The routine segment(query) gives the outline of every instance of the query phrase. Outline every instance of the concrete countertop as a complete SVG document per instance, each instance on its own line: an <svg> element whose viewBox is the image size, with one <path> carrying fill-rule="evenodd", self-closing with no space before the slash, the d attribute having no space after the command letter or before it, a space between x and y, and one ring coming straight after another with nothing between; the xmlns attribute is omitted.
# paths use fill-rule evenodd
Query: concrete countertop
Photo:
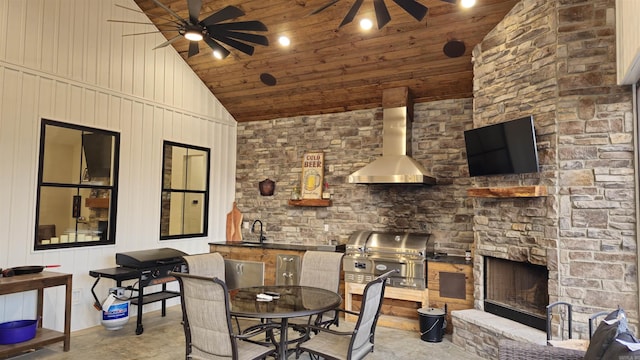
<svg viewBox="0 0 640 360"><path fill-rule="evenodd" d="M341 252L345 252L346 245L308 245L300 244L278 243L262 243L262 244L255 242L229 242L223 241L221 242L210 242L209 245L240 247L248 248L271 249L289 250L308 251L320 251Z"/></svg>

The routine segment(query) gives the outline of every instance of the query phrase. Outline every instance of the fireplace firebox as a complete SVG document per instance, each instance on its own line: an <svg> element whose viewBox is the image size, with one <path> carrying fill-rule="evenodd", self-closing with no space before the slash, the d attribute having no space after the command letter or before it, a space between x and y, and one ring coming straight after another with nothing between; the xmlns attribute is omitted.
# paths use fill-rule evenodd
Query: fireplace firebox
<svg viewBox="0 0 640 360"><path fill-rule="evenodd" d="M549 303L548 296L548 269L544 266L492 257L484 257L484 284L485 288L484 311L545 331L546 327L546 307Z"/></svg>

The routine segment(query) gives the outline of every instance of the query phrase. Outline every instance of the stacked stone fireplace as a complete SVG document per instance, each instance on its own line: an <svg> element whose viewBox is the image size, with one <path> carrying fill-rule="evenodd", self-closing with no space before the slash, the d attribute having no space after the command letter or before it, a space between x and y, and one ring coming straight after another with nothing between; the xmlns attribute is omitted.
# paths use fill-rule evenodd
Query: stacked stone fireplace
<svg viewBox="0 0 640 360"><path fill-rule="evenodd" d="M452 313L455 343L485 358L497 358L497 342L502 338L546 343L545 332L489 312L495 301L484 297L491 288L485 270L487 260L496 259L523 264L540 271L540 280L527 280L522 290L534 297L542 296L545 273L548 302L563 301L573 304L573 336L588 339L588 316L620 306L624 308L634 329L638 322L638 264L634 182L637 177L633 163L637 156L634 138L632 91L629 87L617 86L615 81L616 39L615 0L591 0L569 1L522 0L518 2L504 20L474 48L474 102L473 127L479 127L533 114L540 165L540 173L473 178L471 186L485 188L537 185L547 188L549 195L538 197L473 198L474 272L474 309ZM526 296L505 290L508 296L521 302ZM518 309L517 314L530 311ZM533 307L541 308L543 301Z"/></svg>

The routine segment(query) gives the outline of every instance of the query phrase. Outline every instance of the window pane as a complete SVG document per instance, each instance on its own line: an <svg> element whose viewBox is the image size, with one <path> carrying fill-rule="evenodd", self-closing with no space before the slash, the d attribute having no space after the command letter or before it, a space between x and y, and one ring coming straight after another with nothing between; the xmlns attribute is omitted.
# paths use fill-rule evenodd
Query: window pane
<svg viewBox="0 0 640 360"><path fill-rule="evenodd" d="M83 182L95 185L111 185L113 176L112 166L114 154L113 152L114 146L114 140L113 136L107 134L83 132L82 136L83 152L83 165L82 178Z"/></svg>
<svg viewBox="0 0 640 360"><path fill-rule="evenodd" d="M204 194L198 193L185 193L184 220L184 225L183 234L194 234L203 233L204 213Z"/></svg>
<svg viewBox="0 0 640 360"><path fill-rule="evenodd" d="M110 211L110 200L111 190L98 190L57 187L42 187L40 197L38 240L40 246L49 239L49 244L76 242L108 240L108 222ZM74 214L74 198L79 199L75 196L80 196L78 212Z"/></svg>
<svg viewBox="0 0 640 360"><path fill-rule="evenodd" d="M170 167L167 168L171 175L170 178L170 188L184 190L186 181L186 174L185 170L187 162L187 149L183 147L172 146L171 155L172 153Z"/></svg>
<svg viewBox="0 0 640 360"><path fill-rule="evenodd" d="M162 204L161 231L161 236L191 235L196 234L202 234L204 231L204 225L205 219L204 214L205 206L205 194L199 193L190 193L172 192L169 196L169 192L164 192Z"/></svg>
<svg viewBox="0 0 640 360"><path fill-rule="evenodd" d="M81 216L78 220L78 226L77 231L78 235L78 239L83 239L82 234L86 235L85 241L105 241L109 239L109 220L111 217L111 205L112 190L108 189L81 189L82 199L82 211Z"/></svg>
<svg viewBox="0 0 640 360"><path fill-rule="evenodd" d="M52 228L52 231L44 234L39 234L38 239L39 243L42 243L42 240L50 240L54 237L58 237L58 243L60 235L64 234L69 230L75 229L75 220L72 216L73 200L73 196L77 194L77 188L42 187L40 195L39 220L39 225L38 232L41 233L43 228ZM53 239L54 243L57 241Z"/></svg>
<svg viewBox="0 0 640 360"><path fill-rule="evenodd" d="M186 190L206 191L206 182L207 178L206 174L208 161L206 152L201 150L189 149L184 162L184 166L186 177Z"/></svg>
<svg viewBox="0 0 640 360"><path fill-rule="evenodd" d="M81 156L82 140L80 131L73 129L47 125L45 131L45 140L43 158L43 172L42 181L46 183L79 184L81 177Z"/></svg>

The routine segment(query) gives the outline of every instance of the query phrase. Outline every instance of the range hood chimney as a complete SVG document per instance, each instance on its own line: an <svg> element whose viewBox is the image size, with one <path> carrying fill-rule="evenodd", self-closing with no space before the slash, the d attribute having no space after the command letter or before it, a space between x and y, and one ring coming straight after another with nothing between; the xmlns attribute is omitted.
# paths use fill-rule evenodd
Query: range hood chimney
<svg viewBox="0 0 640 360"><path fill-rule="evenodd" d="M373 184L415 184L432 185L436 183L436 179L428 175L428 171L418 162L411 157L411 143L413 112L413 104L407 87L383 90L383 153L381 157L352 174L348 178L348 183Z"/></svg>

